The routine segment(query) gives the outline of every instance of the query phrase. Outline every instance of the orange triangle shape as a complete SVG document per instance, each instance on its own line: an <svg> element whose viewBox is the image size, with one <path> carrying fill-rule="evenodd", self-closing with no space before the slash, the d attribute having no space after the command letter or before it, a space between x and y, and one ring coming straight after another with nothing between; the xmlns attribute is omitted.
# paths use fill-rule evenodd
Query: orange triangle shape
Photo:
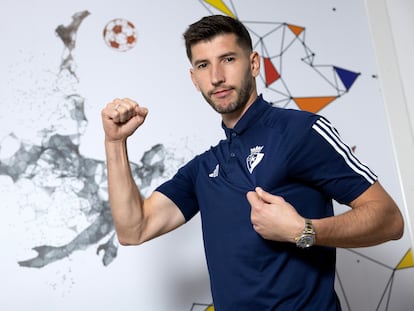
<svg viewBox="0 0 414 311"><path fill-rule="evenodd" d="M292 32L297 36L299 36L305 28L303 27L298 26L290 24L287 25Z"/></svg>
<svg viewBox="0 0 414 311"><path fill-rule="evenodd" d="M332 96L328 97L299 97L293 98L294 101L301 110L310 111L308 112L316 113L333 101L338 97Z"/></svg>
<svg viewBox="0 0 414 311"><path fill-rule="evenodd" d="M280 75L269 58L264 58L264 66L265 76L266 86L268 86L280 78Z"/></svg>

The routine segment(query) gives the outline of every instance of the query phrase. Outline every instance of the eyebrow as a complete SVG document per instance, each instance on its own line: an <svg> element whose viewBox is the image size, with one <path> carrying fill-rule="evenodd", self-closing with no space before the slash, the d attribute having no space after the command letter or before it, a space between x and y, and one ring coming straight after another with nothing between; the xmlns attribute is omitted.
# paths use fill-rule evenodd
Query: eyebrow
<svg viewBox="0 0 414 311"><path fill-rule="evenodd" d="M237 55L237 53L235 52L225 52L227 53L222 54L217 57L219 59L223 59L228 57ZM206 59L202 59L194 61L193 66L196 66L201 63L210 62Z"/></svg>

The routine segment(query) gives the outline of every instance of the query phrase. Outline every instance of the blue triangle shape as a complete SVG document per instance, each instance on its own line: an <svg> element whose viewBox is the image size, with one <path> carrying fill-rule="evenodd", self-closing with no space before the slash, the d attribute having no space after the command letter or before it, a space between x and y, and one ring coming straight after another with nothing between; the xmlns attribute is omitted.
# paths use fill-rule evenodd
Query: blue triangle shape
<svg viewBox="0 0 414 311"><path fill-rule="evenodd" d="M347 90L351 87L360 74L361 73L358 73L341 68L335 66L333 67Z"/></svg>

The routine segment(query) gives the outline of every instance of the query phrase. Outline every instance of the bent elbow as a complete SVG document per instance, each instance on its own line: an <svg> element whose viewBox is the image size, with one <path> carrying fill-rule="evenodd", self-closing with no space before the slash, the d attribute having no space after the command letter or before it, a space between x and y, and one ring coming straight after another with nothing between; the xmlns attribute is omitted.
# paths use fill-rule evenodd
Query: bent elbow
<svg viewBox="0 0 414 311"><path fill-rule="evenodd" d="M135 246L139 245L143 243L143 241L139 239L140 238L133 234L128 234L120 232L117 231L117 236L119 244L123 246Z"/></svg>
<svg viewBox="0 0 414 311"><path fill-rule="evenodd" d="M135 245L133 244L126 239L122 238L119 236L118 235L118 240L120 245L125 246L130 246Z"/></svg>
<svg viewBox="0 0 414 311"><path fill-rule="evenodd" d="M395 216L393 216L389 231L390 233L390 240L397 240L401 239L404 233L404 220L402 215L399 209Z"/></svg>
<svg viewBox="0 0 414 311"><path fill-rule="evenodd" d="M402 237L404 233L404 221L402 215L400 215L400 216L396 222L395 226L394 235L392 239L394 240L398 240L398 239L402 238Z"/></svg>

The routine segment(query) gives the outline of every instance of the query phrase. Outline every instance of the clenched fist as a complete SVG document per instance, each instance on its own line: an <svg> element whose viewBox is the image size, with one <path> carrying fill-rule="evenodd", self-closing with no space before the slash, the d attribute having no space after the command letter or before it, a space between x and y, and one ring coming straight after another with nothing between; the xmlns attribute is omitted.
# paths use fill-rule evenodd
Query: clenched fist
<svg viewBox="0 0 414 311"><path fill-rule="evenodd" d="M143 124L148 113L148 109L144 107L140 107L136 102L127 98L122 99L116 99L106 105L106 106L101 113L103 125L105 133L105 140L108 142L124 140L135 132L135 130Z"/></svg>

